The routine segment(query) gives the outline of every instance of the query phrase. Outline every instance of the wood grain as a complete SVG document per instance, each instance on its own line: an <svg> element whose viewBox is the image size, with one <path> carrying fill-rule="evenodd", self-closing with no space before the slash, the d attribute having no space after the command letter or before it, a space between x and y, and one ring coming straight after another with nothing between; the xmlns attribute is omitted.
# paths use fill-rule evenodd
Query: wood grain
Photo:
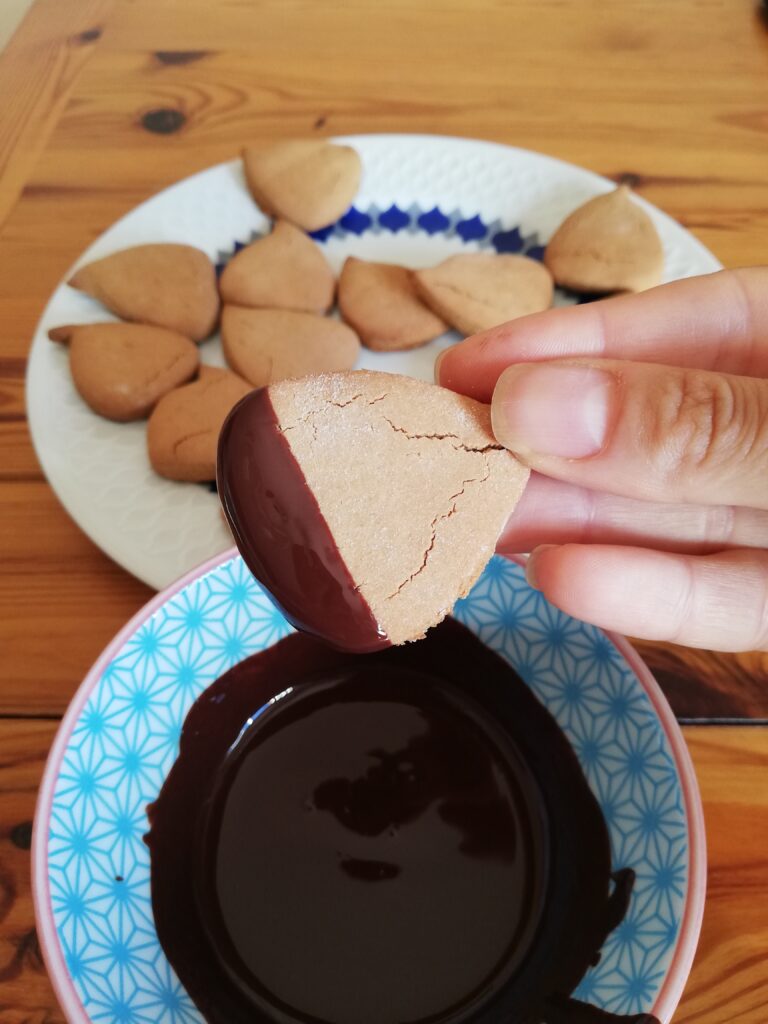
<svg viewBox="0 0 768 1024"><path fill-rule="evenodd" d="M71 522L44 482L29 440L24 409L24 371L30 338L49 293L78 254L113 221L161 187L237 152L243 143L296 135L384 131L432 132L493 139L549 153L633 184L637 191L686 225L728 266L765 262L768 231L768 30L751 0L644 0L631 4L553 0L348 0L343 5L296 0L37 0L0 63L0 440L0 715L58 715L105 644L150 592L110 562ZM710 893L701 952L677 1020L689 1024L764 1024L768 1018L767 818L765 777L768 741L762 728L688 730L706 802L711 854ZM9 837L31 817L34 791L54 726L47 721L0 719L0 1024L61 1022L32 937L27 854ZM638 644L681 714L768 716L768 655L725 656L653 644Z"/></svg>
<svg viewBox="0 0 768 1024"><path fill-rule="evenodd" d="M36 794L46 759L58 722L0 721L0 1024L60 1024L64 1018L58 1006L45 970L36 935L30 887L30 866L29 849Z"/></svg>
<svg viewBox="0 0 768 1024"><path fill-rule="evenodd" d="M674 644L633 640L633 644L643 658L662 687L678 718L714 720L745 719L768 721L768 652L752 652L733 654L686 649Z"/></svg>
<svg viewBox="0 0 768 1024"><path fill-rule="evenodd" d="M768 903L765 899L765 882L768 875L768 788L764 783L768 770L768 728L689 727L685 731L702 790L708 834L709 856L709 888L702 935L697 958L674 1024L764 1024L768 1016L768 974L765 970L765 951L768 947ZM29 859L27 849L37 787L57 722L0 721L0 1024L54 1024L63 1021L48 983L34 932L34 922L29 883Z"/></svg>
<svg viewBox="0 0 768 1024"><path fill-rule="evenodd" d="M0 650L12 652L3 665L0 692L0 714L39 713L62 713L93 661L108 642L142 604L152 596L151 590L107 559L62 510L49 487L42 481L17 480L9 487L3 505L4 569L0 586Z"/></svg>
<svg viewBox="0 0 768 1024"><path fill-rule="evenodd" d="M765 897L768 873L768 745L767 727L735 728L709 727L686 727L685 734L696 770L704 804L708 846L708 891L702 935L694 967L674 1024L763 1024L768 1018L768 975L766 955L768 948L768 901Z"/></svg>
<svg viewBox="0 0 768 1024"><path fill-rule="evenodd" d="M56 124L80 72L101 35L102 23L112 6L112 0L81 0L76 4L63 4L55 0L37 0L36 9L26 17L12 39L0 63L0 95L4 100L3 116L0 120L0 225L23 188L51 130Z"/></svg>

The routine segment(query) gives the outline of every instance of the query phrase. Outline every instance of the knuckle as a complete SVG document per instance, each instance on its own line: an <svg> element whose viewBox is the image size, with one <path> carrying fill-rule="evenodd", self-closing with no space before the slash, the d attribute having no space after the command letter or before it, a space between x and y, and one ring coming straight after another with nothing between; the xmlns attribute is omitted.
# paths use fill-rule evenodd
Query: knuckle
<svg viewBox="0 0 768 1024"><path fill-rule="evenodd" d="M684 643L691 630L691 623L695 622L696 610L694 573L690 563L683 563L685 574L684 584L680 589L673 607L670 610L668 633L665 639L674 643Z"/></svg>
<svg viewBox="0 0 768 1024"><path fill-rule="evenodd" d="M682 567L684 571L669 617L670 628L666 639L691 646L732 651L768 650L768 552L738 549L709 558L687 560Z"/></svg>
<svg viewBox="0 0 768 1024"><path fill-rule="evenodd" d="M750 639L748 646L759 651L768 651L768 552L763 552L758 556L757 565L757 582L758 596L755 603L756 611L756 622L754 632L754 639Z"/></svg>
<svg viewBox="0 0 768 1024"><path fill-rule="evenodd" d="M480 361L488 358L498 357L505 360L509 345L509 339L499 327L495 327L475 336L473 343L475 348L473 359Z"/></svg>
<svg viewBox="0 0 768 1024"><path fill-rule="evenodd" d="M731 544L736 526L736 509L729 505L713 505L711 506L702 506L703 524L703 541L712 540L717 543L727 546Z"/></svg>
<svg viewBox="0 0 768 1024"><path fill-rule="evenodd" d="M764 463L768 473L768 384L748 379L692 370L683 370L671 373L662 380L655 395L650 395L647 437L650 452L663 478L675 492L691 477L704 475L722 478L724 471L728 476L757 460Z"/></svg>

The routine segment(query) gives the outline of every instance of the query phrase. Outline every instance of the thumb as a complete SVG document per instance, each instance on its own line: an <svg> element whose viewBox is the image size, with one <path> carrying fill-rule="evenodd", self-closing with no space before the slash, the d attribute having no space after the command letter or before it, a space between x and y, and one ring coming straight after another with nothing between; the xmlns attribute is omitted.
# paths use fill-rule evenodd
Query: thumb
<svg viewBox="0 0 768 1024"><path fill-rule="evenodd" d="M768 510L768 381L700 370L609 360L570 360L510 366L500 376L492 400L493 428L498 440L534 469L546 475L597 490L647 500L686 503L740 505Z"/></svg>

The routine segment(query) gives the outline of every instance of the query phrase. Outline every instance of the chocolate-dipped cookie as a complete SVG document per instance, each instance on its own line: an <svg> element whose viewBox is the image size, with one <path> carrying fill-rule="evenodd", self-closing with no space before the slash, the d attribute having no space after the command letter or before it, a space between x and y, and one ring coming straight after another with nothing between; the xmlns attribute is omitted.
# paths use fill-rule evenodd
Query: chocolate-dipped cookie
<svg viewBox="0 0 768 1024"><path fill-rule="evenodd" d="M220 495L237 543L249 567L293 623L341 648L364 651L417 639L450 612L456 600L467 593L492 554L499 535L528 478L528 471L492 436L489 407L428 383L392 374L358 371L281 382L252 393L232 411L220 435L217 477Z"/></svg>

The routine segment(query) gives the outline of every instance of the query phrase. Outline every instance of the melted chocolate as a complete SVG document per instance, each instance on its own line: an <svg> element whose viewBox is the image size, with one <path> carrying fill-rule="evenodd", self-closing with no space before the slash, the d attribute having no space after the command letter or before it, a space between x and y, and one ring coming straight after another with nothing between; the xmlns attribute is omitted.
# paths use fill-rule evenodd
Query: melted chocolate
<svg viewBox="0 0 768 1024"><path fill-rule="evenodd" d="M329 528L280 427L266 387L248 394L233 410L222 428L218 450L217 483L222 504L239 550L252 573L263 584L277 606L298 629L321 637L339 649L367 652L387 647L390 643L352 579Z"/></svg>
<svg viewBox="0 0 768 1024"><path fill-rule="evenodd" d="M634 878L629 870L612 874L606 826L572 751L558 725L506 663L450 618L417 644L391 648L363 657L333 651L310 636L295 634L230 670L199 698L184 721L179 756L149 814L153 910L160 942L181 981L210 1024L460 1024L600 1024L653 1022L650 1016L616 1017L569 997L627 908Z"/></svg>

